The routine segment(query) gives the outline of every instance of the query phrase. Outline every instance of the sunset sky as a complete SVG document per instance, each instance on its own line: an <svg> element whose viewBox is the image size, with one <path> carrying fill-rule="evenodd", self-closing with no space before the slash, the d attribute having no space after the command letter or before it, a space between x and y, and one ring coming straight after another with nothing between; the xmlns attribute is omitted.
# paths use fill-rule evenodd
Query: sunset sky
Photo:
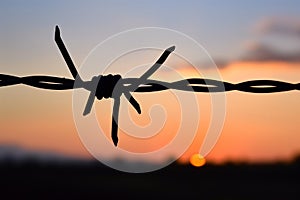
<svg viewBox="0 0 300 200"><path fill-rule="evenodd" d="M57 24L61 27L63 38L75 62L79 66L94 47L112 35L130 29L142 27L159 27L177 30L191 37L203 46L217 65L223 81L238 82L256 79L270 79L296 83L300 82L300 2L295 0L229 1L136 1L55 1L0 1L0 74L12 74L17 76L36 75L47 75L72 78L53 40L54 28ZM288 160L300 152L300 105L300 91L294 91L271 94L255 94L234 91L226 93L226 116L220 137L212 151L207 156L207 161L220 162L229 160L238 161L263 162L278 160ZM0 88L0 145L16 145L31 150L55 152L76 157L91 157L81 141L76 129L72 111L72 91L49 91L22 85ZM122 104L128 106L130 115L136 123L144 126L151 122L148 111L152 104L163 104L168 117L159 134L148 140L134 141L120 131L120 148L130 151L141 152L152 151L161 147L174 137L180 116L176 102L170 92L161 92L154 94L137 94L136 97L144 111L140 117L130 107L124 97ZM199 152L211 118L210 94L199 93L195 95L198 102L201 116L195 140L180 159L185 162L194 154ZM111 100L96 103L96 113L104 113L98 119L106 135L110 135ZM185 77L199 77L187 63L176 62L176 57L171 55L169 61ZM204 74L210 74L211 67L198 68ZM154 62L161 52L157 51L151 53ZM167 71L161 70L160 75L165 78L170 76ZM111 49L121 48L122 44ZM158 73L154 78L160 78ZM173 156L171 151L167 156Z"/></svg>

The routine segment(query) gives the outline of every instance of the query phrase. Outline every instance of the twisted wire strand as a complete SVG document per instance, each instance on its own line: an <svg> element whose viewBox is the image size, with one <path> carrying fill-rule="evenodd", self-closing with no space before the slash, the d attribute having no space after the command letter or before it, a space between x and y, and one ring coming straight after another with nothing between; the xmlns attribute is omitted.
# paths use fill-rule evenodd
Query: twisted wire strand
<svg viewBox="0 0 300 200"><path fill-rule="evenodd" d="M137 92L141 93L162 91L172 89L184 91L197 92L216 92L239 91L251 93L269 93L282 92L294 90L300 90L300 83L290 83L281 81L271 80L254 80L237 83L232 83L210 79L194 78L185 79L173 82L168 82L148 79L146 82L134 89L128 90L131 92ZM69 90L79 88L79 87L74 85L75 80L70 79L62 77L44 76L29 76L21 77L10 75L0 74L0 87L11 86L15 85L22 84L42 89L55 90ZM129 84L136 81L139 78L126 78L122 80L124 85ZM131 88L124 86L124 88Z"/></svg>
<svg viewBox="0 0 300 200"><path fill-rule="evenodd" d="M62 90L73 89L74 81L74 80L64 78L48 76L31 76L19 77L10 75L0 74L0 87L16 85L20 84L24 84L30 86L43 89L54 90Z"/></svg>

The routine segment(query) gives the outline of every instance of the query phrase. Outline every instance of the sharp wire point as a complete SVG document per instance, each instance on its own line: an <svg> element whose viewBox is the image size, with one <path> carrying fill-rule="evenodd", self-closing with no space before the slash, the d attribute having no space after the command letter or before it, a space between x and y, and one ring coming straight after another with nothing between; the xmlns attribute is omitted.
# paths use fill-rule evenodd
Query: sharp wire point
<svg viewBox="0 0 300 200"><path fill-rule="evenodd" d="M138 114L141 114L141 109L139 104L130 93L131 92L124 92L124 94L127 99L133 107L134 107Z"/></svg>
<svg viewBox="0 0 300 200"><path fill-rule="evenodd" d="M59 26L56 26L55 31L55 37L54 39L65 61L74 79L80 81L81 84L83 82L79 75L77 70L67 49L65 46L63 41L60 35L60 31L58 27Z"/></svg>
<svg viewBox="0 0 300 200"><path fill-rule="evenodd" d="M175 46L172 46L167 49L165 50L169 52L173 52L175 50Z"/></svg>
<svg viewBox="0 0 300 200"><path fill-rule="evenodd" d="M60 34L60 30L58 25L56 25L55 30L55 35L59 36Z"/></svg>
<svg viewBox="0 0 300 200"><path fill-rule="evenodd" d="M118 138L114 139L113 140L114 146L117 147L118 143Z"/></svg>
<svg viewBox="0 0 300 200"><path fill-rule="evenodd" d="M114 97L114 103L113 107L112 122L111 133L111 137L115 146L117 146L118 142L118 121L119 115L120 101L120 97L118 96L119 97Z"/></svg>

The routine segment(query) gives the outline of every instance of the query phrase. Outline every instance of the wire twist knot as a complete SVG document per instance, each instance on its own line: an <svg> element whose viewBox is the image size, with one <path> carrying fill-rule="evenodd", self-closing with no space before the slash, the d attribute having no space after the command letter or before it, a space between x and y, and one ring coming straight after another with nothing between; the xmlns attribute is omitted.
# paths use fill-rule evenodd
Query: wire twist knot
<svg viewBox="0 0 300 200"><path fill-rule="evenodd" d="M100 100L104 97L105 98L112 98L115 87L120 79L122 78L121 75L117 74L117 75L108 74L110 75L100 75L97 77L93 77L92 81L96 81L94 80L96 79L100 80L98 82L95 96L96 96L98 100Z"/></svg>

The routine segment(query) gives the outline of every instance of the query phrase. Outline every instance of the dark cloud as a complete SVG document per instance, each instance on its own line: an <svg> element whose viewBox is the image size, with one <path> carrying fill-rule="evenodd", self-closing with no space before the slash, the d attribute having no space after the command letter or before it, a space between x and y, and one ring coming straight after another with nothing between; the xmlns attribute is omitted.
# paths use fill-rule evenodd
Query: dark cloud
<svg viewBox="0 0 300 200"><path fill-rule="evenodd" d="M201 69L209 69L214 68L216 67L220 69L225 67L229 64L228 61L227 61L224 59L217 59L213 58L213 62L201 62L198 64L198 68Z"/></svg>
<svg viewBox="0 0 300 200"><path fill-rule="evenodd" d="M299 51L287 52L288 51L282 52L280 51L275 48L265 44L259 43L252 45L241 58L240 60L245 61L273 61L292 62L300 62L300 49Z"/></svg>
<svg viewBox="0 0 300 200"><path fill-rule="evenodd" d="M228 61L224 59L214 59L214 61L215 65L219 68L223 68L227 66L228 65Z"/></svg>
<svg viewBox="0 0 300 200"><path fill-rule="evenodd" d="M260 33L261 34L278 34L288 36L293 36L300 37L300 19L298 18L284 17L268 17L270 18L266 18L257 23L254 28L256 32Z"/></svg>
<svg viewBox="0 0 300 200"><path fill-rule="evenodd" d="M245 43L244 48L242 54L234 59L230 60L222 59L213 59L218 68L224 68L234 62L238 62L242 61L253 62L290 62L288 63L300 62L300 44L298 44L298 38L300 38L300 19L291 17L270 17L260 20L254 27L254 31L263 37L255 38L258 40ZM202 68L211 68L213 64L202 63ZM270 40L269 35L277 35L276 40ZM268 40L264 39L268 38Z"/></svg>

